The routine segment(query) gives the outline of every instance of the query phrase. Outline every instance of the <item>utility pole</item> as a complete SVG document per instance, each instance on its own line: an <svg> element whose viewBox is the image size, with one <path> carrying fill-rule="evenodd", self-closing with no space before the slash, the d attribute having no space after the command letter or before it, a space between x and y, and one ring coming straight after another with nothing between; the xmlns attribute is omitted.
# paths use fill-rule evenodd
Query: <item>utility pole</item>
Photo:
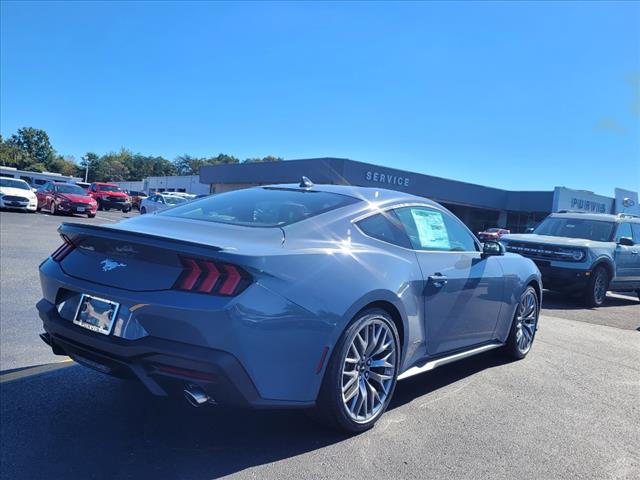
<svg viewBox="0 0 640 480"><path fill-rule="evenodd" d="M84 182L87 183L88 178L89 160L88 156L86 155L85 154L82 158L85 162L85 173Z"/></svg>

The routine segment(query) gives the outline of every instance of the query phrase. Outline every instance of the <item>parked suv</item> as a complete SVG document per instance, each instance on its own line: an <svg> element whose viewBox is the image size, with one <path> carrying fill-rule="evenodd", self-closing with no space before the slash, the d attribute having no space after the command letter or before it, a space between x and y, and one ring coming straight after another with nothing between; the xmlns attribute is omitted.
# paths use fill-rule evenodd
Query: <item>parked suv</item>
<svg viewBox="0 0 640 480"><path fill-rule="evenodd" d="M99 210L107 210L113 208L127 212L131 210L131 201L128 195L120 189L117 185L108 183L95 182L90 185L89 194L96 200Z"/></svg>
<svg viewBox="0 0 640 480"><path fill-rule="evenodd" d="M588 306L599 306L604 303L607 290L618 291L634 291L640 296L640 217L623 214L616 215L573 212L558 212L550 215L537 226L531 234L512 234L502 236L500 240L507 250L531 258L537 265L542 274L543 283L546 288L583 294Z"/></svg>

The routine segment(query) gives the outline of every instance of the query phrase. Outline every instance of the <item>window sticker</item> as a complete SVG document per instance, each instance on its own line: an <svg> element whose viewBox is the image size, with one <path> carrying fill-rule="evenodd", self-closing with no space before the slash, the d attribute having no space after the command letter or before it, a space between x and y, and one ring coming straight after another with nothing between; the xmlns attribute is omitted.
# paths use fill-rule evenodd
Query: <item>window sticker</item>
<svg viewBox="0 0 640 480"><path fill-rule="evenodd" d="M423 248L433 249L450 250L451 248L449 239L442 214L436 211L412 209L411 213L417 228L420 243Z"/></svg>

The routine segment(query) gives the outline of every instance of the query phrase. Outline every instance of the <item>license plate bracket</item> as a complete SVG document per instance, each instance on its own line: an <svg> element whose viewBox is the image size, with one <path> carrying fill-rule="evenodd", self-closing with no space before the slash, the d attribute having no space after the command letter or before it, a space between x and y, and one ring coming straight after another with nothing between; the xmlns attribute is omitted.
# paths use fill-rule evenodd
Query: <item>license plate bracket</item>
<svg viewBox="0 0 640 480"><path fill-rule="evenodd" d="M85 294L82 294L73 322L75 324L92 331L106 335L110 334L118 314L120 304L106 299Z"/></svg>

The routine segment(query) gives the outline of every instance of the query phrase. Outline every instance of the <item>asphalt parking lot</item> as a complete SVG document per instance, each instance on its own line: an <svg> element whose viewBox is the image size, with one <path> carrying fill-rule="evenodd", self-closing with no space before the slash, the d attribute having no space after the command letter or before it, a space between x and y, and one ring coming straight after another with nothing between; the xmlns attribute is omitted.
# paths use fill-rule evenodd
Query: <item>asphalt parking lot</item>
<svg viewBox="0 0 640 480"><path fill-rule="evenodd" d="M640 302L634 297L611 295L603 308L585 310L576 300L547 292L538 335L531 354L522 362L506 362L497 352L491 352L400 382L390 409L373 430L351 438L319 427L299 412L277 411L253 412L220 408L194 409L178 401L153 398L138 384L109 378L54 356L38 336L42 328L34 307L40 295L37 265L61 243L54 229L64 220L107 224L138 213L99 212L96 219L57 217L44 214L0 213L0 419L0 477L15 479L52 479L85 478L105 479L152 478L208 479L229 475L235 478L506 478L640 478L640 335Z"/></svg>

